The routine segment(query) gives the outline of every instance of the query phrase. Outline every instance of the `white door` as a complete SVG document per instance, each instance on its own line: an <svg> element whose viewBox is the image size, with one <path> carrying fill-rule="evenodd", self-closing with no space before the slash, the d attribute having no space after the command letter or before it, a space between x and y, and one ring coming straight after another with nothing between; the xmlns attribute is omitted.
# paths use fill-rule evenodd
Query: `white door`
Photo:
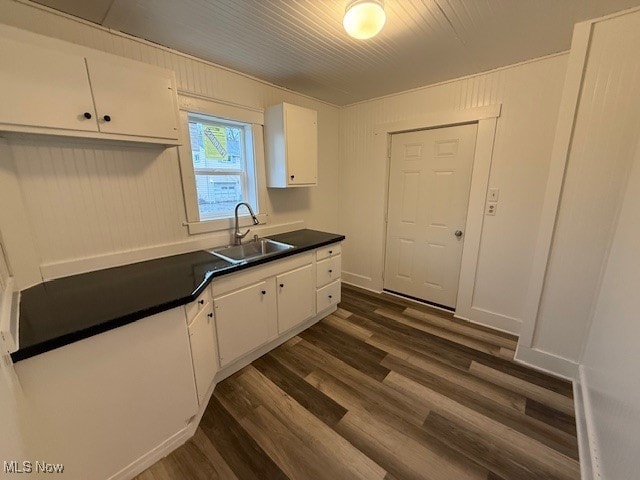
<svg viewBox="0 0 640 480"><path fill-rule="evenodd" d="M387 290L424 300L446 307L455 308L474 153L476 140L477 124L458 126L404 133L392 135L384 287Z"/></svg>
<svg viewBox="0 0 640 480"><path fill-rule="evenodd" d="M317 112L312 110L284 103L284 116L287 157L288 185L308 185L317 183L317 152L318 148L317 129Z"/></svg>

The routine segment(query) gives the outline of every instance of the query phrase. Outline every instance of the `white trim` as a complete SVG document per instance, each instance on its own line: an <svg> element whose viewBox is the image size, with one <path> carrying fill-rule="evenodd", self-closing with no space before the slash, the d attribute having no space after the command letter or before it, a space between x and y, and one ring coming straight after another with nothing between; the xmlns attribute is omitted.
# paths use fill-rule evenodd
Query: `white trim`
<svg viewBox="0 0 640 480"><path fill-rule="evenodd" d="M520 320L478 308L473 306L473 298L484 216L484 209L489 182L495 135L497 127L497 120L501 112L501 104L486 106L457 111L436 112L406 120L375 125L375 151L379 161L386 165L386 174L385 178L389 179L389 155L388 148L390 135L407 131L443 127L467 123L478 123L472 175L465 230L465 235L456 308L456 314L467 320L517 334L520 329ZM384 255L386 251L386 221L382 229L382 259L375 259L379 262L377 271L384 272ZM375 290L383 290L384 282L382 276L378 279L369 279L368 286ZM388 181L383 193L385 199L384 212L388 211ZM354 277L354 283L359 284L365 277ZM353 274L344 273L346 278Z"/></svg>
<svg viewBox="0 0 640 480"><path fill-rule="evenodd" d="M519 343L530 348L533 342L551 246L556 223L558 210L573 133L576 113L584 79L593 21L581 22L575 26L557 123L546 189L532 265L533 269L530 278L530 284L523 315L524 320Z"/></svg>
<svg viewBox="0 0 640 480"><path fill-rule="evenodd" d="M224 231L233 229L235 221L232 217L218 219L206 220L195 222L186 222L185 224L188 228L189 234L191 235L204 233ZM250 215L239 216L239 223L241 227L249 227L254 228ZM255 215L263 226L268 223L268 214L264 213Z"/></svg>
<svg viewBox="0 0 640 480"><path fill-rule="evenodd" d="M264 135L263 131L264 115L262 110L249 108L228 102L222 102L202 96L180 95L178 99L179 105L179 120L183 142L178 148L178 154L186 213L188 231L190 235L219 231L225 229L231 229L233 225L231 217L212 220L201 220L198 206L195 175L193 164L188 123L188 117L190 113L206 115L245 124L247 129L245 147L251 145L252 151L246 153L247 162L253 162L246 169L254 172L255 194L258 217L261 223L266 223L268 215L266 206L268 206L264 154Z"/></svg>
<svg viewBox="0 0 640 480"><path fill-rule="evenodd" d="M228 120L251 124L257 124L264 125L264 110L260 108L256 108L222 100L194 94L180 90L178 97L179 110L187 111L191 113L211 115Z"/></svg>
<svg viewBox="0 0 640 480"><path fill-rule="evenodd" d="M224 233L215 235L205 235L195 238L191 238L183 241L129 250L58 262L41 264L40 270L44 281L118 266L200 250L209 249L214 247L228 244L231 239L229 234L225 231ZM261 236L271 235L304 228L305 224L302 220L266 226L259 225L254 227L253 231Z"/></svg>
<svg viewBox="0 0 640 480"><path fill-rule="evenodd" d="M578 375L574 385L574 394L580 463L582 480L595 480L604 478L600 469L598 446L594 421L594 417L588 388L587 375L584 365L580 365L578 369Z"/></svg>
<svg viewBox="0 0 640 480"><path fill-rule="evenodd" d="M160 460L185 443L194 435L198 425L189 424L183 429L161 443L148 452L113 475L108 478L108 480L128 480L133 478Z"/></svg>
<svg viewBox="0 0 640 480"><path fill-rule="evenodd" d="M473 319L466 317L458 312L459 311L454 312L454 318L502 332L517 336L521 327L521 323L518 319L504 315L477 308L474 308L474 317Z"/></svg>
<svg viewBox="0 0 640 480"><path fill-rule="evenodd" d="M379 289L375 289L374 283L371 277L366 276L342 270L341 276L342 278L342 282L351 285L366 289L375 292L379 293L381 291Z"/></svg>
<svg viewBox="0 0 640 480"><path fill-rule="evenodd" d="M519 341L514 358L516 362L521 363L535 369L551 375L571 381L575 380L578 374L578 364L568 359L554 355L550 353L540 350L524 346Z"/></svg>
<svg viewBox="0 0 640 480"><path fill-rule="evenodd" d="M379 124L375 126L374 131L375 135L382 134L387 134L387 135L415 130L443 127L466 123L476 122L483 119L496 118L500 116L501 108L501 104L492 105L461 110L440 111L414 117L410 119L399 121Z"/></svg>

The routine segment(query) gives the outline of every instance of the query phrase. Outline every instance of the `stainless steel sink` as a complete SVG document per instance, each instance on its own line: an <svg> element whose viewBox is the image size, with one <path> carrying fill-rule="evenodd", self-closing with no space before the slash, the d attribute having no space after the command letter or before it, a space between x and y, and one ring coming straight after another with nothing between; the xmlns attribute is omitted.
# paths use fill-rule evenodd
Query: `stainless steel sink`
<svg viewBox="0 0 640 480"><path fill-rule="evenodd" d="M220 247L208 251L221 259L235 264L258 259L269 256L294 248L292 245L287 244L267 239L258 239L241 245Z"/></svg>

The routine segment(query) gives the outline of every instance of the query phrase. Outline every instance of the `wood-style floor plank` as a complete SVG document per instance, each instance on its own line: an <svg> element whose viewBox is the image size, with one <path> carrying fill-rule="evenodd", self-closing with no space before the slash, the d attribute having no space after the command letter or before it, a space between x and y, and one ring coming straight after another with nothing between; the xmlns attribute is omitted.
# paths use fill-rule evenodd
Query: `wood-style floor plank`
<svg viewBox="0 0 640 480"><path fill-rule="evenodd" d="M524 480L529 479L570 480L579 479L578 453L571 384L513 362L516 338L511 335L453 318L450 314L395 296L344 286L339 310L218 384L194 437L138 476L135 480L268 479L443 479Z"/></svg>

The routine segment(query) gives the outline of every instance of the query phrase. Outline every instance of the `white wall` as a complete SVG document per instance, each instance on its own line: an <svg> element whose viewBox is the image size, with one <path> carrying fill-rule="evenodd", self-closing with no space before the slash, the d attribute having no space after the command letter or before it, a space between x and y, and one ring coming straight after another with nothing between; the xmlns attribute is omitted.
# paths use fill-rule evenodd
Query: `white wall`
<svg viewBox="0 0 640 480"><path fill-rule="evenodd" d="M595 311L581 368L581 381L584 385L586 404L590 406L591 432L593 463L600 471L601 477L609 480L637 478L640 467L640 437L637 432L640 425L640 377L638 373L640 326L639 318L640 306L640 257L638 246L640 229L640 143L637 148L633 168L628 183Z"/></svg>
<svg viewBox="0 0 640 480"><path fill-rule="evenodd" d="M546 181L568 55L563 54L509 67L495 71L349 106L341 112L340 145L340 208L339 230L347 236L344 246L343 278L352 283L375 290L382 288L385 199L384 194L387 177L386 163L374 161L374 129L380 124L399 121L434 112L459 111L475 107L502 104L502 112L498 120L490 175L489 188L500 188L500 199L496 217L484 217L472 308L496 319L495 325L504 325L506 318L515 333L522 319L532 266L532 258Z"/></svg>
<svg viewBox="0 0 640 480"><path fill-rule="evenodd" d="M111 253L143 250L136 258L160 253L145 253L146 248L173 244L173 251L195 249L185 226L186 217L176 148L164 150L155 147L116 146L97 141L84 141L34 136L27 138L9 140L9 151L2 151L0 190L6 185L19 186L22 196L11 203L33 233L37 262L26 262L25 258L34 258L20 244L20 234L12 223L0 216L0 230L5 238L10 259L15 266L18 285L23 288L39 278L39 272L34 271L34 263L58 264L82 258L107 256L106 265L113 261ZM2 1L0 5L0 22L5 24L136 60L173 69L176 73L179 90L248 107L261 108L284 101L318 110L319 144L319 187L287 190L268 190L270 226L302 221L306 227L337 231L338 144L339 110L334 107L188 56L101 28L30 4ZM227 241L228 233L214 235L201 235L201 244L216 245Z"/></svg>
<svg viewBox="0 0 640 480"><path fill-rule="evenodd" d="M637 143L640 136L640 96L636 93L640 81L640 11L594 22L578 108L576 112L572 139L540 306L531 344L532 349L575 364L579 362L586 339L611 241Z"/></svg>

